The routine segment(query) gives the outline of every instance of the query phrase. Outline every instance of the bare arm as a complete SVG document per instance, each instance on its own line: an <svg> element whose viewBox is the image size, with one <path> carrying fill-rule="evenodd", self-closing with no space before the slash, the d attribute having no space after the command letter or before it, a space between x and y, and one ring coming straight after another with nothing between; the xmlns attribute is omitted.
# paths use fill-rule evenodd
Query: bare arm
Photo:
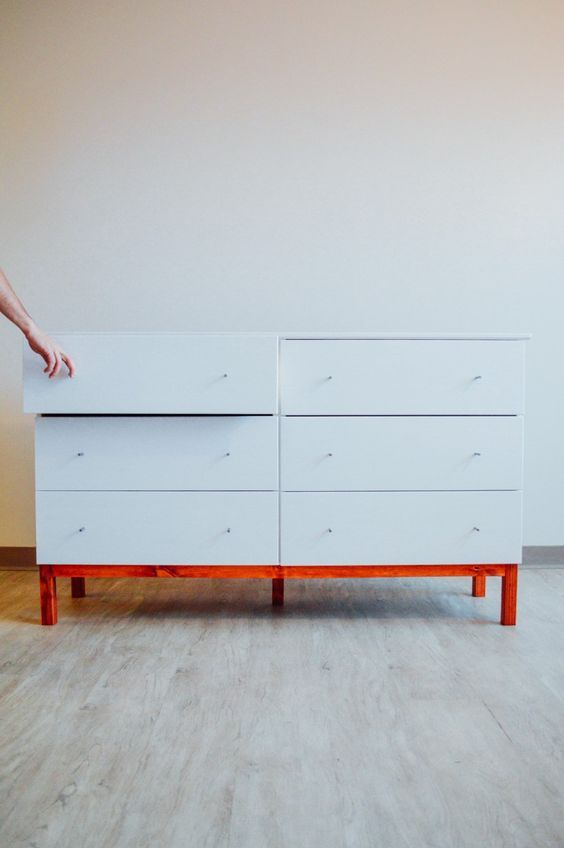
<svg viewBox="0 0 564 848"><path fill-rule="evenodd" d="M4 273L0 268L0 311L21 330L26 338L31 349L42 357L46 364L44 371L50 378L56 376L62 367L62 363L66 364L70 378L75 374L75 368L71 359L54 340L37 327L16 294Z"/></svg>

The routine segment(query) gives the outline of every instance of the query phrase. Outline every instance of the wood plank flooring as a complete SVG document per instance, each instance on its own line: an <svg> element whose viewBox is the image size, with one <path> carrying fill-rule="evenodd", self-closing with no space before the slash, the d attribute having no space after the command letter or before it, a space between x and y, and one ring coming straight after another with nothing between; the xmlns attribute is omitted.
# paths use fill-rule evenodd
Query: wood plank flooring
<svg viewBox="0 0 564 848"><path fill-rule="evenodd" d="M564 570L534 569L521 571L518 627L498 625L500 580L489 578L486 598L472 598L471 579L288 581L284 611L270 608L271 581L87 580L87 598L70 598L70 581L58 579L59 625L40 628L37 575L29 572L0 572L0 845L4 848L471 848L563 848L564 837Z"/></svg>

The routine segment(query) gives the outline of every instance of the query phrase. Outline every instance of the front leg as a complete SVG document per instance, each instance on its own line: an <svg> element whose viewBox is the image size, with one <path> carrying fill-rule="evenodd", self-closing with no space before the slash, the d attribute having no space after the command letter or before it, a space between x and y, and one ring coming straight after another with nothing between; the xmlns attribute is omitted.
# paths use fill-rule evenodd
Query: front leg
<svg viewBox="0 0 564 848"><path fill-rule="evenodd" d="M56 577L54 576L52 566L48 565L39 565L40 589L41 621L42 625L52 625L56 624L58 619L57 612Z"/></svg>
<svg viewBox="0 0 564 848"><path fill-rule="evenodd" d="M502 577L501 606L501 625L516 625L517 597L518 569L518 564L509 564L505 566L505 573Z"/></svg>

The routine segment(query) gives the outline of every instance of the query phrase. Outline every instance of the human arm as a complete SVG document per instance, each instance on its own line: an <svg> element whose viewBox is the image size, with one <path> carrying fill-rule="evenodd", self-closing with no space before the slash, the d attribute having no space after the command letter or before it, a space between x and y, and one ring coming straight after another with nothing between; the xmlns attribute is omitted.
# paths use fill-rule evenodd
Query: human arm
<svg viewBox="0 0 564 848"><path fill-rule="evenodd" d="M17 326L24 335L31 349L43 358L46 364L44 371L50 378L56 376L61 369L63 362L67 367L70 378L75 374L75 368L74 363L57 342L37 326L16 294L3 271L0 268L0 312Z"/></svg>

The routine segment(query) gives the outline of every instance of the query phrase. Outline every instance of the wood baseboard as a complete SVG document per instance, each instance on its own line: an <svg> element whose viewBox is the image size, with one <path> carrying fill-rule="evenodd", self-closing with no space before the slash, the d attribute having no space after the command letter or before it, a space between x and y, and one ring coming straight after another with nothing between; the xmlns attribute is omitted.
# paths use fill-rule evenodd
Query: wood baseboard
<svg viewBox="0 0 564 848"><path fill-rule="evenodd" d="M554 567L558 568L564 566L564 545L554 545L552 546L525 546L523 549L523 565L526 567Z"/></svg>
<svg viewBox="0 0 564 848"><path fill-rule="evenodd" d="M5 570L34 570L37 568L36 561L36 547L12 546L0 546L0 569Z"/></svg>

